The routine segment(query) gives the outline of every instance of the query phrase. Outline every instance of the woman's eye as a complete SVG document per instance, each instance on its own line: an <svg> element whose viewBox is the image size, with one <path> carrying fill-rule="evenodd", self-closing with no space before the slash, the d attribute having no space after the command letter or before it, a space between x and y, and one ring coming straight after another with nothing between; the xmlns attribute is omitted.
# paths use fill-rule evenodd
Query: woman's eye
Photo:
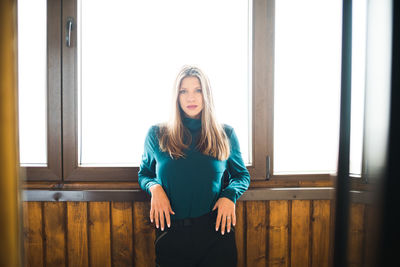
<svg viewBox="0 0 400 267"><path fill-rule="evenodd" d="M179 93L182 94L186 93L186 90L180 90Z"/></svg>
<svg viewBox="0 0 400 267"><path fill-rule="evenodd" d="M195 91L201 93L203 91L200 89L198 89Z"/></svg>

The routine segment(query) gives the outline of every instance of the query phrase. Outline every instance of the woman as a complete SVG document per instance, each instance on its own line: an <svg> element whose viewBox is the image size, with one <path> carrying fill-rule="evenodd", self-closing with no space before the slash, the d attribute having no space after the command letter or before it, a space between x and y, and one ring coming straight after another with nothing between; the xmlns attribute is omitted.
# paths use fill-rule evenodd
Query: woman
<svg viewBox="0 0 400 267"><path fill-rule="evenodd" d="M237 200L249 186L250 177L242 159L237 138L232 127L218 124L215 118L213 99L208 79L199 68L191 66L184 66L176 78L173 95L173 110L171 118L168 123L152 126L148 132L145 142L145 146L139 173L139 184L151 197L150 221L155 222L156 230L155 250L157 266L208 266L236 266L237 256L234 227L236 223L235 206ZM222 190L223 175L226 170L229 174L229 185Z"/></svg>

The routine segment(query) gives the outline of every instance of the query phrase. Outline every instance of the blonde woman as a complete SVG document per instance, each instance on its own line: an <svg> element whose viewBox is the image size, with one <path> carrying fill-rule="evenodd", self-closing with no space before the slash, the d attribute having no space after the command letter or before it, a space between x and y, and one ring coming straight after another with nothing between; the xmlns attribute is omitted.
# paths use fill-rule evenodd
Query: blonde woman
<svg viewBox="0 0 400 267"><path fill-rule="evenodd" d="M192 66L184 66L176 78L173 95L173 112L170 120L166 124L155 125L150 128L146 137L143 156L139 172L139 184L151 197L150 221L155 223L156 231L155 249L156 257L156 266L164 267L168 266L179 267L199 266L210 267L236 266L237 258L237 253L234 229L236 223L235 206L237 199L248 189L250 182L250 177L242 159L238 141L234 129L227 125L220 125L215 118L213 99L208 78L199 68ZM223 189L223 175L225 171L229 174L229 184Z"/></svg>

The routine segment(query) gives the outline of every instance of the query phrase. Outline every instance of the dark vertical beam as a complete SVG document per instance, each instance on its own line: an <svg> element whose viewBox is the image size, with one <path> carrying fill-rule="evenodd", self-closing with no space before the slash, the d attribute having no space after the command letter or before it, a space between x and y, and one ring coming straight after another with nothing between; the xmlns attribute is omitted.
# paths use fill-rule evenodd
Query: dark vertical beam
<svg viewBox="0 0 400 267"><path fill-rule="evenodd" d="M388 145L387 160L387 168L386 175L383 182L382 203L382 227L381 225L382 240L380 248L379 266L391 266L398 261L400 245L399 241L400 235L399 222L400 224L399 214L400 196L399 192L400 182L399 170L400 154L400 140L399 142L400 131L399 106L400 96L399 92L400 86L400 2L394 0L392 3L392 36L391 73L390 107L389 124Z"/></svg>
<svg viewBox="0 0 400 267"><path fill-rule="evenodd" d="M349 208L349 188L350 190L349 171L350 141L351 86L351 81L352 33L352 0L343 0L342 33L342 59L341 82L341 96L340 119L339 157L338 162L336 207L335 237L334 250L334 266L341 267L347 266L347 244L348 230Z"/></svg>

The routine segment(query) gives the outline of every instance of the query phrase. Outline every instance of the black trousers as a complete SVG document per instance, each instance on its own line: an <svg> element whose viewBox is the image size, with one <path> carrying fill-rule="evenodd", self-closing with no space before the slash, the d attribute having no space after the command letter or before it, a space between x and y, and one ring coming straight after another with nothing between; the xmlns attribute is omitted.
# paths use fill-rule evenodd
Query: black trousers
<svg viewBox="0 0 400 267"><path fill-rule="evenodd" d="M156 258L156 266L165 267L233 267L237 266L237 251L234 227L232 227L229 234L225 228L225 234L221 235L221 227L215 232L215 225L217 214L217 210L202 216L189 220L171 221L171 228L165 228L162 232L160 228L156 228L155 250Z"/></svg>

